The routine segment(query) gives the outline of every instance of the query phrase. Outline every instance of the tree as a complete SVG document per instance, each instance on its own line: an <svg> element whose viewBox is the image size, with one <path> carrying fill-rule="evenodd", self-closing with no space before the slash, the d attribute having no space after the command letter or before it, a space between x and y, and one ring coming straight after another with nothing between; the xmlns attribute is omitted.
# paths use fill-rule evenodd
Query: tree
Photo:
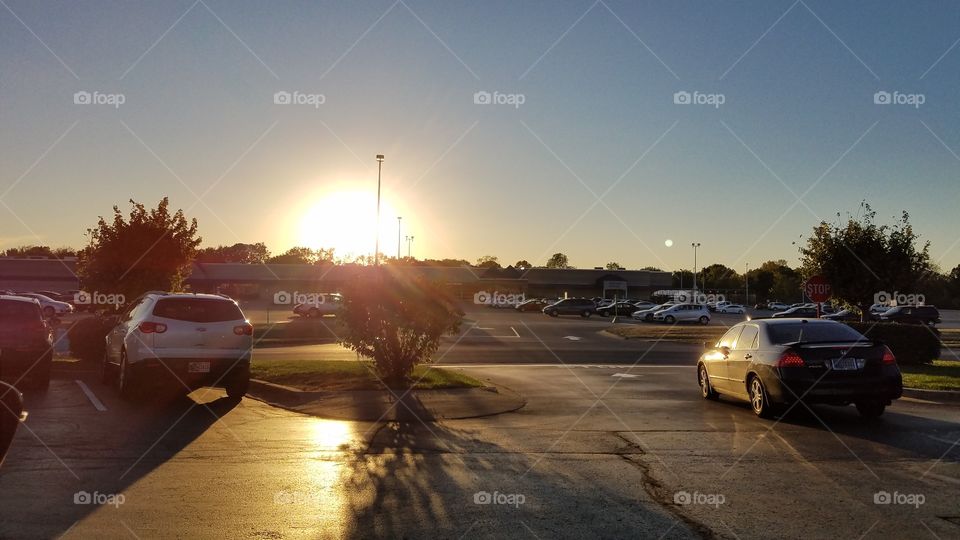
<svg viewBox="0 0 960 540"><path fill-rule="evenodd" d="M378 373L390 386L410 384L409 377L414 367L430 358L437 349L441 336L458 332L463 313L443 285L418 276L411 276L378 268L371 269L347 284L343 290L343 301L337 317L341 326L340 343L374 362Z"/></svg>
<svg viewBox="0 0 960 540"><path fill-rule="evenodd" d="M513 265L513 266L518 269L528 269L532 267L532 264L527 261L528 260L523 259L518 261Z"/></svg>
<svg viewBox="0 0 960 540"><path fill-rule="evenodd" d="M88 230L89 243L80 253L77 271L82 284L88 290L123 295L129 302L149 290L180 291L202 238L197 236L197 219L188 221L180 209L172 215L169 211L169 200L164 196L156 209L148 209L142 204L131 199L132 210L127 220L117 206L113 206L114 214L112 221L108 222L101 216L96 227Z"/></svg>
<svg viewBox="0 0 960 540"><path fill-rule="evenodd" d="M277 256L271 257L265 261L269 264L312 264L317 261L317 255L312 249L305 247L292 247L282 254Z"/></svg>
<svg viewBox="0 0 960 540"><path fill-rule="evenodd" d="M643 271L661 272L663 271L661 268L653 266L646 266L639 269Z"/></svg>
<svg viewBox="0 0 960 540"><path fill-rule="evenodd" d="M734 270L721 264L716 263L704 267L700 270L697 281L700 288L721 289L738 289L743 288L743 281L741 276Z"/></svg>
<svg viewBox="0 0 960 540"><path fill-rule="evenodd" d="M12 257L43 257L51 259L63 259L69 257L77 257L77 252L73 248L67 247L61 247L52 249L48 246L34 245L26 245L8 249L2 253L3 256Z"/></svg>
<svg viewBox="0 0 960 540"><path fill-rule="evenodd" d="M197 262L220 263L262 264L270 257L267 247L263 242L253 244L237 243L231 246L220 246L203 248L197 253Z"/></svg>
<svg viewBox="0 0 960 540"><path fill-rule="evenodd" d="M572 268L569 264L568 258L565 254L561 253L554 253L548 260L546 264L546 268L563 269Z"/></svg>
<svg viewBox="0 0 960 540"><path fill-rule="evenodd" d="M622 268L620 264L616 262L608 262L605 266L606 271L607 270L619 270Z"/></svg>
<svg viewBox="0 0 960 540"><path fill-rule="evenodd" d="M807 277L818 274L825 276L832 286L833 296L840 301L861 307L861 313L867 313L867 309L878 292L909 291L925 273L931 270L928 241L919 246L919 239L910 225L908 212L903 212L894 225L878 225L874 222L876 214L865 201L861 206L863 216L859 218L848 217L846 224L830 224L823 221L813 229L813 234L801 250L803 275Z"/></svg>
<svg viewBox="0 0 960 540"><path fill-rule="evenodd" d="M485 255L480 257L479 257L475 266L482 268L501 268L497 257L490 255Z"/></svg>

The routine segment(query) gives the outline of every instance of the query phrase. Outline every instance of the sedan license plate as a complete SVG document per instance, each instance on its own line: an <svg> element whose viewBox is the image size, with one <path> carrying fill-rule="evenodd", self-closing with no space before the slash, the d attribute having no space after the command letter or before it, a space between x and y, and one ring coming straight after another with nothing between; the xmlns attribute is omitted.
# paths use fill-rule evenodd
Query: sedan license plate
<svg viewBox="0 0 960 540"><path fill-rule="evenodd" d="M860 358L848 358L835 358L830 361L830 365L831 369L841 371L841 370L846 371L859 370L863 368L865 364L865 360Z"/></svg>
<svg viewBox="0 0 960 540"><path fill-rule="evenodd" d="M209 373L211 364L210 362L188 362L188 373Z"/></svg>

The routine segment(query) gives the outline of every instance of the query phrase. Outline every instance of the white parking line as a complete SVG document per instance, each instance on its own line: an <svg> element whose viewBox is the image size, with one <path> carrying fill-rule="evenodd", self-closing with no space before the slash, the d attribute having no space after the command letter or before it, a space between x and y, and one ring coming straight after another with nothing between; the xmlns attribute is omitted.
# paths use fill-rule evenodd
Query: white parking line
<svg viewBox="0 0 960 540"><path fill-rule="evenodd" d="M80 380L75 380L75 381L92 404L97 410L103 412L108 410L104 405L84 382Z"/></svg>

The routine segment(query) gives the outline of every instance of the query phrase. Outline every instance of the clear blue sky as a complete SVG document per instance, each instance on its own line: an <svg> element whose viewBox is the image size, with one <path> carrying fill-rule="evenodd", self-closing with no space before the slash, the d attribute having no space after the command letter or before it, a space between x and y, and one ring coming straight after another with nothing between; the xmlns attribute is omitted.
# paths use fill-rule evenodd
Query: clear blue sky
<svg viewBox="0 0 960 540"><path fill-rule="evenodd" d="M0 249L27 243L81 246L96 217L131 198L152 203L165 195L199 221L205 245L265 241L274 253L303 242L346 250L372 249L371 200L343 193L376 190L375 154L384 152L382 250L394 253L398 213L417 257L476 257L491 253L507 264L523 258L539 264L555 251L565 251L576 266L589 267L615 260L626 266L692 267L691 241L702 242L699 260L737 266L779 258L796 260L795 241L820 219L855 210L865 197L886 221L905 209L945 270L960 263L958 202L960 169L960 76L960 4L953 2L476 2L254 2L250 1L74 2L6 0L0 8ZM723 94L721 107L674 104L677 91ZM121 106L74 104L76 91L124 94ZM923 94L922 106L874 104L875 92ZM474 104L477 91L524 95L521 106ZM323 105L276 105L277 91L324 95Z"/></svg>

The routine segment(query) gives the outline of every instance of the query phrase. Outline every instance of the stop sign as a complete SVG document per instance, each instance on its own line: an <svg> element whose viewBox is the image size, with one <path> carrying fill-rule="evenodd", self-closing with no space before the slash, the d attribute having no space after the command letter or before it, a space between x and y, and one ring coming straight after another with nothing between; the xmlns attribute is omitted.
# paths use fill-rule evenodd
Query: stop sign
<svg viewBox="0 0 960 540"><path fill-rule="evenodd" d="M832 290L829 282L822 276L818 275L810 278L804 283L804 293L814 302L820 303L826 301L830 298Z"/></svg>

